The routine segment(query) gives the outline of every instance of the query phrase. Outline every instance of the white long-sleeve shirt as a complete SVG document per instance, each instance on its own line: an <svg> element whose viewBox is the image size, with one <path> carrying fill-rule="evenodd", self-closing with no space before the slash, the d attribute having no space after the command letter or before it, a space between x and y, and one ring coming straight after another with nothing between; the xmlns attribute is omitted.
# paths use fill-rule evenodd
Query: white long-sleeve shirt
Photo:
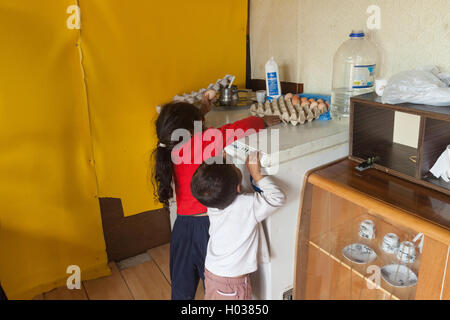
<svg viewBox="0 0 450 320"><path fill-rule="evenodd" d="M272 214L285 203L285 196L281 190L274 184L270 177L266 176L256 183L257 187L262 190L262 193L251 193L238 195L234 202L226 208L222 210L218 209L208 208L208 212L210 223L209 233L210 237L208 244L205 265L206 269L216 275L224 277L235 277L257 271L258 256L262 254L267 256L262 258L268 258L268 252L267 246L261 225L261 222Z"/></svg>

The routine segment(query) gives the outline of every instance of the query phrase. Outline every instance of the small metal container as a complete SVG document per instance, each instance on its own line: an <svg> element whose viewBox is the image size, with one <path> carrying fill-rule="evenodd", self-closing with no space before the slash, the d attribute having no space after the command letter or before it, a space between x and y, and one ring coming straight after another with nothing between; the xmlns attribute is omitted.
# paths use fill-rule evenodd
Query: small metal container
<svg viewBox="0 0 450 320"><path fill-rule="evenodd" d="M222 87L220 90L219 100L218 100L220 105L223 106L237 106L240 98L239 97L238 93L241 92L248 92L245 90L239 90L238 91L237 86L232 86L231 88L227 87Z"/></svg>

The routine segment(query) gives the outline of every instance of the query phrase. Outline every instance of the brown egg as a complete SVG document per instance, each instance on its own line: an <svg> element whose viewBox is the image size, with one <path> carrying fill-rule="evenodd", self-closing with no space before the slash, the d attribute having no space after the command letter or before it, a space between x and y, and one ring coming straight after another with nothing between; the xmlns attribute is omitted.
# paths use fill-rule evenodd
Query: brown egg
<svg viewBox="0 0 450 320"><path fill-rule="evenodd" d="M293 95L292 93L287 93L289 94L286 94L284 98L285 100L286 101L290 99L292 99Z"/></svg>
<svg viewBox="0 0 450 320"><path fill-rule="evenodd" d="M323 103L324 102L323 99L318 99L317 102L319 103Z"/></svg>
<svg viewBox="0 0 450 320"><path fill-rule="evenodd" d="M302 97L301 100L301 102L307 101L309 100L305 97Z"/></svg>
<svg viewBox="0 0 450 320"><path fill-rule="evenodd" d="M318 106L318 108L321 113L326 113L328 111L327 108L326 104L322 102L323 103L319 103Z"/></svg>
<svg viewBox="0 0 450 320"><path fill-rule="evenodd" d="M311 104L307 101L303 101L301 104L301 107L304 108L308 108L309 110L309 105Z"/></svg>
<svg viewBox="0 0 450 320"><path fill-rule="evenodd" d="M294 95L292 98L292 104L295 105L300 104L300 99L298 95Z"/></svg>
<svg viewBox="0 0 450 320"><path fill-rule="evenodd" d="M310 98L312 99L307 100L311 103L315 102L315 99L314 99Z"/></svg>

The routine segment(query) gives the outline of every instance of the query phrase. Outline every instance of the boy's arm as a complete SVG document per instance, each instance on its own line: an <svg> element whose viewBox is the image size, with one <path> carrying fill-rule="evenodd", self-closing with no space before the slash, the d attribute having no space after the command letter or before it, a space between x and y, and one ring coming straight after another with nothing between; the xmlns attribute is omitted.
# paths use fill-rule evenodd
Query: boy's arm
<svg viewBox="0 0 450 320"><path fill-rule="evenodd" d="M253 210L255 218L258 222L261 222L272 214L286 202L285 195L273 181L270 177L261 175L260 152L250 154L246 161L246 164L250 174L253 178L258 188L263 191L260 193L254 193Z"/></svg>
<svg viewBox="0 0 450 320"><path fill-rule="evenodd" d="M263 191L260 193L254 193L253 211L256 219L259 223L264 220L274 213L279 208L285 204L286 198L284 194L281 190L273 181L269 176L265 176L256 182L257 187Z"/></svg>

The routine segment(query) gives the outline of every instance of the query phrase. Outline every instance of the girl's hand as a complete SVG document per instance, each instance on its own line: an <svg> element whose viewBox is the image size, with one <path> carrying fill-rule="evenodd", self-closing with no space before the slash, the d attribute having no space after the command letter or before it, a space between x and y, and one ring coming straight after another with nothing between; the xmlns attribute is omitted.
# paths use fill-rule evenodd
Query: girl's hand
<svg viewBox="0 0 450 320"><path fill-rule="evenodd" d="M264 123L266 128L269 127L279 124L281 122L281 118L280 120L279 116L263 116L262 119Z"/></svg>
<svg viewBox="0 0 450 320"><path fill-rule="evenodd" d="M263 178L264 177L261 173L260 154L259 152L252 152L248 157L246 161L246 165L248 169L250 174L255 182L257 182Z"/></svg>
<svg viewBox="0 0 450 320"><path fill-rule="evenodd" d="M214 90L208 90L203 94L202 98L200 110L203 115L205 115L210 111L211 111L213 104L217 99L216 94L217 96L217 92Z"/></svg>

